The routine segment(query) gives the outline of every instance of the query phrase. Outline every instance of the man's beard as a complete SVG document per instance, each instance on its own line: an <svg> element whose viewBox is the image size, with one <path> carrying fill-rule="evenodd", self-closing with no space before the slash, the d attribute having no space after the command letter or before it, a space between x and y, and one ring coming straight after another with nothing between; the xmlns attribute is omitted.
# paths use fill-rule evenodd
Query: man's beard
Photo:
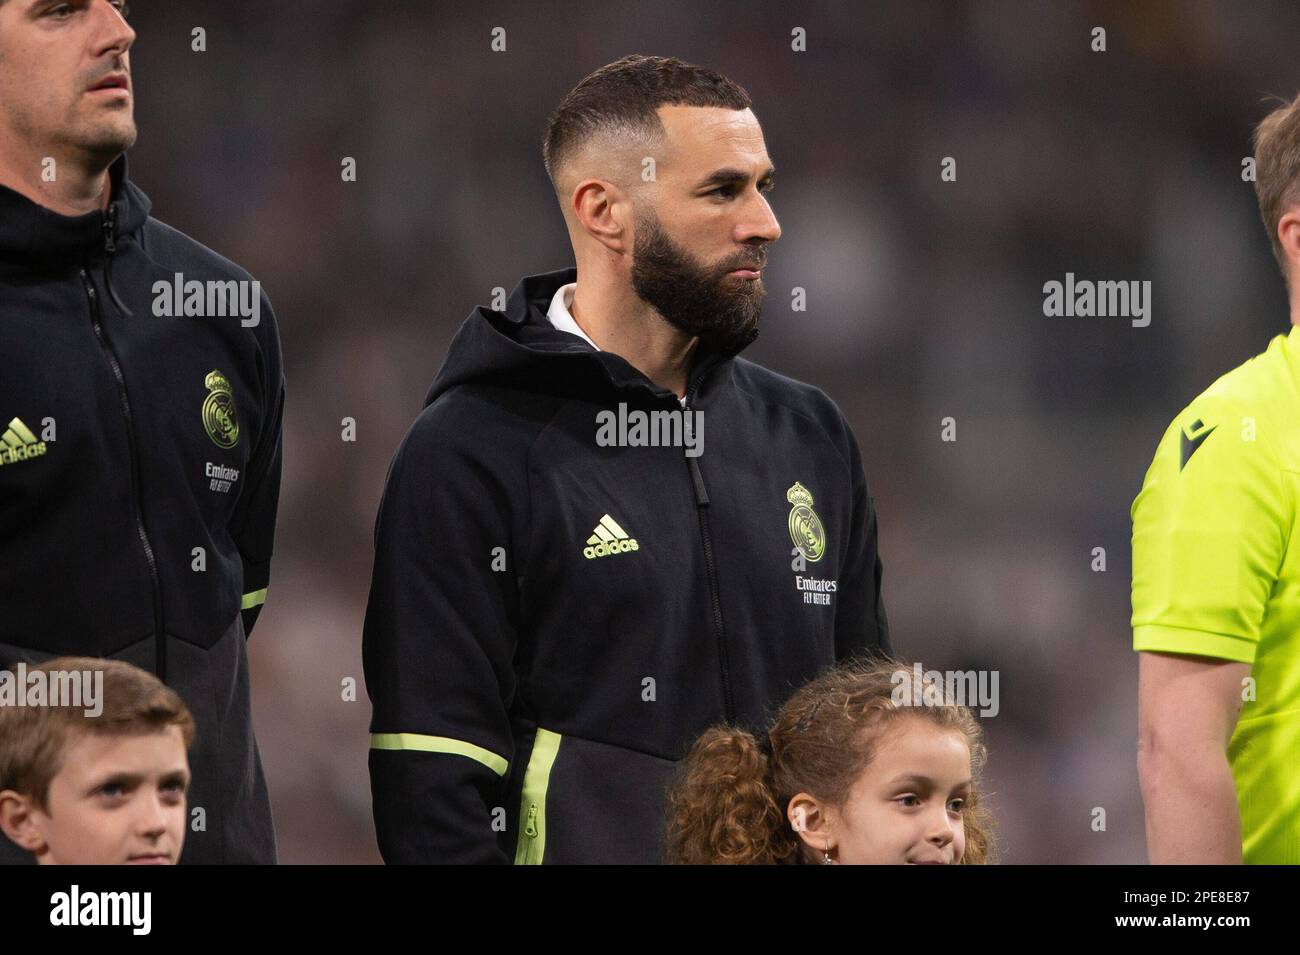
<svg viewBox="0 0 1300 955"><path fill-rule="evenodd" d="M698 336L703 346L729 351L748 342L757 326L766 292L760 279L742 279L726 274L736 268L761 267L766 258L760 250L711 265L702 264L672 240L665 232L655 214L638 215L631 276L634 291L670 323L687 334Z"/></svg>

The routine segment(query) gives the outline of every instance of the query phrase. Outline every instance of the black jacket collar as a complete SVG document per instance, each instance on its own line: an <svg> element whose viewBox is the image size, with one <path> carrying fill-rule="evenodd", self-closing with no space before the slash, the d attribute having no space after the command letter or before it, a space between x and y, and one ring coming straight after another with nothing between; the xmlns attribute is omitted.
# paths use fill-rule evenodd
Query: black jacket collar
<svg viewBox="0 0 1300 955"><path fill-rule="evenodd" d="M151 203L147 196L129 181L126 155L122 154L110 167L111 198L108 213L96 211L79 216L62 216L6 187L0 186L0 261L30 262L47 264L86 259L107 251L109 245L137 232L148 218Z"/></svg>
<svg viewBox="0 0 1300 955"><path fill-rule="evenodd" d="M619 355L597 351L577 337L554 328L546 314L557 289L578 279L576 268L570 268L524 277L509 296L503 312L481 307L472 312L452 342L447 357L427 394L426 405L454 385L475 381L493 381L550 394L563 393L591 397L599 387L640 392L675 406L676 397L653 383ZM744 342L726 351L699 350L692 364L688 393L710 372L731 359L756 338L757 330Z"/></svg>

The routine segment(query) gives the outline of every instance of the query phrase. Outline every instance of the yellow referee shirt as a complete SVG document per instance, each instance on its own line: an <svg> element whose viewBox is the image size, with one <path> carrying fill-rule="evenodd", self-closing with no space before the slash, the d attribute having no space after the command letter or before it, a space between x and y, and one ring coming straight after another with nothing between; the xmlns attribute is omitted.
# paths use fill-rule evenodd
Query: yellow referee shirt
<svg viewBox="0 0 1300 955"><path fill-rule="evenodd" d="M1247 696L1228 750L1240 806L1244 860L1248 863L1300 863L1300 540L1292 547L1300 483L1300 327L1275 337L1264 352L1219 378L1176 417L1161 440L1131 512L1133 523L1133 649L1198 655L1253 664L1254 700Z"/></svg>

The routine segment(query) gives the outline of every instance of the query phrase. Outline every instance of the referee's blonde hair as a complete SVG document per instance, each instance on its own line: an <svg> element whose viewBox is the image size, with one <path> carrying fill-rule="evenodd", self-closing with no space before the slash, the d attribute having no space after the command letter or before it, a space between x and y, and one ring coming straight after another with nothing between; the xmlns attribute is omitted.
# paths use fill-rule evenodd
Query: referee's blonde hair
<svg viewBox="0 0 1300 955"><path fill-rule="evenodd" d="M1254 129L1253 147L1256 170L1254 186L1263 223L1270 240L1274 255L1289 289L1291 285L1290 265L1278 233L1279 222L1291 206L1300 204L1300 95L1290 101L1280 100L1281 105L1266 116Z"/></svg>

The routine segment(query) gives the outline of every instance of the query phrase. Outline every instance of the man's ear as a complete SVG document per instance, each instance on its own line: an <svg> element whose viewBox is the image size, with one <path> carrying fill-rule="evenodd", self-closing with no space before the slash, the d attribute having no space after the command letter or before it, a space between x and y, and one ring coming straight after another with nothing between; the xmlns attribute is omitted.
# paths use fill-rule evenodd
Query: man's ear
<svg viewBox="0 0 1300 955"><path fill-rule="evenodd" d="M11 790L2 790L0 794L0 828L10 840L24 850L37 854L46 850L45 842L34 816L34 806L31 798Z"/></svg>
<svg viewBox="0 0 1300 955"><path fill-rule="evenodd" d="M614 254L625 254L633 247L634 198L616 183L609 180L590 177L578 182L571 195L571 212L577 227Z"/></svg>
<svg viewBox="0 0 1300 955"><path fill-rule="evenodd" d="M804 844L820 856L837 848L834 834L835 814L832 808L821 803L813 796L805 792L800 792L793 797L787 807L787 819Z"/></svg>
<svg viewBox="0 0 1300 955"><path fill-rule="evenodd" d="M1289 270L1293 276L1300 272L1300 205L1293 205L1288 207L1277 223L1277 237L1290 265Z"/></svg>

